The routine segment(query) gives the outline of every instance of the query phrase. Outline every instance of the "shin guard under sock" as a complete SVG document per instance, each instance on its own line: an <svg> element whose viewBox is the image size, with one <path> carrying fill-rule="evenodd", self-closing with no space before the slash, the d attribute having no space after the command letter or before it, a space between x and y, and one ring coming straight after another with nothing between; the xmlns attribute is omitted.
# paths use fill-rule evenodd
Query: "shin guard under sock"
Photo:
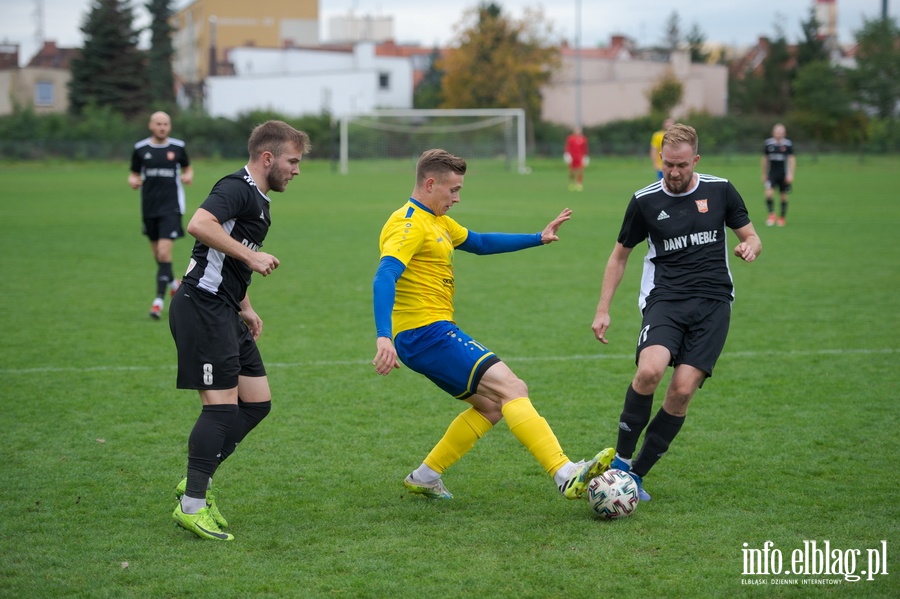
<svg viewBox="0 0 900 599"><path fill-rule="evenodd" d="M563 451L554 433L545 419L539 415L527 397L521 397L513 400L503 405L501 410L511 432L529 451L552 477L563 465L570 461Z"/></svg>
<svg viewBox="0 0 900 599"><path fill-rule="evenodd" d="M168 286L174 278L172 266L172 262L163 263L158 261L157 282L157 297L164 297Z"/></svg>
<svg viewBox="0 0 900 599"><path fill-rule="evenodd" d="M237 446L271 411L271 401L252 403L239 400L237 417L228 432L224 441L219 460L219 464L236 450Z"/></svg>
<svg viewBox="0 0 900 599"><path fill-rule="evenodd" d="M474 407L470 407L454 419L439 442L433 448L423 462L427 466L438 473L442 473L469 451L479 439L491 429L493 425L480 413Z"/></svg>
<svg viewBox="0 0 900 599"><path fill-rule="evenodd" d="M650 420L654 394L644 395L637 393L630 384L625 397L623 410L620 416L618 438L616 446L617 454L624 458L631 458L634 453L639 437Z"/></svg>
<svg viewBox="0 0 900 599"><path fill-rule="evenodd" d="M638 475L643 477L667 451L671 442L678 434L686 418L685 416L674 416L666 412L661 408L648 426L643 445L639 454L633 463L631 471Z"/></svg>
<svg viewBox="0 0 900 599"><path fill-rule="evenodd" d="M213 476L218 464L224 441L238 414L238 406L233 404L204 405L189 437L186 495L197 498L205 497L209 479Z"/></svg>

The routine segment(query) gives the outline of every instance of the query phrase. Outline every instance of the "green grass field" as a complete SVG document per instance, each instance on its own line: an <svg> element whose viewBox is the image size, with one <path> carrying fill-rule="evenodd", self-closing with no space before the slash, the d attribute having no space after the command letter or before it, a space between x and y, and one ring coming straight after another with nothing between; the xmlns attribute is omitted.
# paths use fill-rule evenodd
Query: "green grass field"
<svg viewBox="0 0 900 599"><path fill-rule="evenodd" d="M4 234L0 242L3 408L0 430L0 597L473 597L900 597L898 434L900 418L900 250L894 236L900 217L894 157L801 156L787 228L766 228L758 156L702 159L697 170L731 178L744 196L765 247L756 264L731 260L737 295L729 340L714 376L696 396L682 433L645 483L654 500L623 521L595 521L584 502L567 502L502 422L444 476L456 498L438 503L404 495L402 483L463 406L406 368L384 378L375 375L371 291L380 226L412 190L414 162L351 166L351 175L339 176L325 163L307 163L285 193L274 195L272 228L265 249L282 261L270 278L255 277L250 293L266 325L260 342L274 396L274 411L217 473L218 500L236 540L225 544L205 542L173 525L174 489L185 468L186 440L200 407L195 393L175 389L175 351L166 323L148 319L156 269L140 231L138 194L126 187L126 163L9 163L0 169ZM575 461L613 444L625 389L634 373L633 348L640 321L636 301L642 251L636 251L613 306L609 346L598 344L590 331L603 271L630 194L653 176L641 158L596 158L587 172L585 193L568 193L562 161L534 162L530 176L511 175L495 163L472 162L454 218L476 231L538 231L567 205L576 213L553 246L493 257L457 256L457 322L499 354L529 385L533 401ZM769 540L783 557L783 570L808 541L840 551L841 563L860 573L870 552L887 547L888 572L850 583L841 576L747 576L744 549L762 549ZM244 163L200 162L187 201L191 214L216 179ZM191 242L176 243L176 273L186 267Z"/></svg>

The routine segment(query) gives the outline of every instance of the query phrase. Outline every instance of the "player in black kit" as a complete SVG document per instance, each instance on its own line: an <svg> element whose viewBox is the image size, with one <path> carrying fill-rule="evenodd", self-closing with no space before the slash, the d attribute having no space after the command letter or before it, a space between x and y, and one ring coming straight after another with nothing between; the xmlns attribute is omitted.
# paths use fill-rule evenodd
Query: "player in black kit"
<svg viewBox="0 0 900 599"><path fill-rule="evenodd" d="M693 172L699 158L697 132L690 126L675 124L666 131L662 147L663 179L636 192L629 203L617 241L605 268L600 298L592 328L597 339L607 345L606 333L610 325L609 309L632 249L646 240L648 244L639 298L643 319L636 350L637 371L627 391L619 423L616 456L610 467L626 471L637 481L641 500L651 500L643 485L643 479L668 448L682 426L693 394L711 374L726 341L734 292L728 261L727 228L732 228L740 242L732 252L747 263L756 260L762 248L742 198L729 180ZM651 421L653 396L669 365L675 367L661 407ZM632 459L638 439L646 427L646 432L640 452Z"/></svg>
<svg viewBox="0 0 900 599"><path fill-rule="evenodd" d="M776 224L780 227L785 226L788 203L788 194L791 190L796 168L796 160L791 140L786 138L786 130L783 124L777 123L773 128L771 137L765 141L762 160L762 178L765 190L765 196L768 214L766 225L771 226ZM780 193L780 214L776 217L774 202L774 191L776 187Z"/></svg>
<svg viewBox="0 0 900 599"><path fill-rule="evenodd" d="M249 161L245 167L218 182L190 220L187 231L196 238L187 272L172 301L169 320L178 355L177 388L198 390L203 407L188 439L187 475L175 488L180 500L172 515L179 525L205 539L231 540L234 536L221 530L227 525L209 488L216 469L271 410L271 391L256 340L262 331L263 322L253 309L247 292L253 272L268 276L280 265L278 258L261 250L271 224L269 192L284 192L289 181L299 173L299 162L311 147L307 134L279 121L269 121L254 128L248 141Z"/></svg>
<svg viewBox="0 0 900 599"><path fill-rule="evenodd" d="M132 155L128 182L132 189L141 189L142 227L143 233L149 238L152 252L157 263L156 297L153 301L149 314L151 318L158 320L161 316L167 287L173 294L180 282L174 277L172 267L172 252L174 240L184 236L182 225L182 216L185 210L185 196L182 184L191 184L193 172L183 140L168 137L171 130L171 119L166 112L156 112L151 115L148 126L152 136L135 143Z"/></svg>

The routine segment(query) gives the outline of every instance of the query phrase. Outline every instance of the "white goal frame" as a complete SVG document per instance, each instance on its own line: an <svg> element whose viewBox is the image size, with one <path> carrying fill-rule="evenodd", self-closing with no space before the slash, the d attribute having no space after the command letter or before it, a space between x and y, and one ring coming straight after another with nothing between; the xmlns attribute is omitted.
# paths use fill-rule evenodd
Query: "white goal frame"
<svg viewBox="0 0 900 599"><path fill-rule="evenodd" d="M339 120L340 174L347 174L349 170L349 123L352 119L362 117L377 117L381 116L392 117L452 117L456 116L475 117L510 117L514 119L516 126L516 149L517 169L520 174L526 174L530 172L526 164L525 110L520 108L505 108L503 109L385 109L362 112L349 112L342 115Z"/></svg>

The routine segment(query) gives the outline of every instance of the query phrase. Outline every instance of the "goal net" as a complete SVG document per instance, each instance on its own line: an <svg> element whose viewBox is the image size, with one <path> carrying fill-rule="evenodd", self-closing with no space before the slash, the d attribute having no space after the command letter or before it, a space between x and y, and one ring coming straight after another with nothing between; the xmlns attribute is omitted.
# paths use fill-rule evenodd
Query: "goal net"
<svg viewBox="0 0 900 599"><path fill-rule="evenodd" d="M525 132L524 109L395 109L343 115L340 119L340 172L346 174L349 170L349 163L369 159L417 159L426 149L441 148L466 159L485 158L505 160L510 170L527 173L529 169L525 166Z"/></svg>

